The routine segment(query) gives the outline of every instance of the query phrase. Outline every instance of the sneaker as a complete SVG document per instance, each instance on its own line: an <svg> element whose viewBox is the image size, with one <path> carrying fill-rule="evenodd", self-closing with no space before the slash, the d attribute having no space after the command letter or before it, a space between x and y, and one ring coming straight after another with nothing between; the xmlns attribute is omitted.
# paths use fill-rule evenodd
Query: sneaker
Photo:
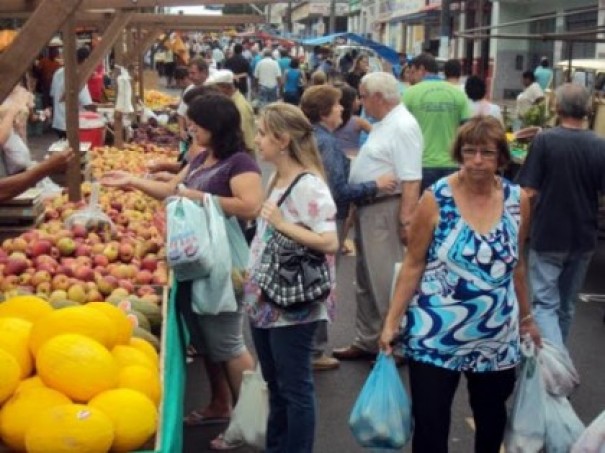
<svg viewBox="0 0 605 453"><path fill-rule="evenodd" d="M339 367L340 363L338 359L324 355L316 358L312 360L313 371L321 371L337 369Z"/></svg>

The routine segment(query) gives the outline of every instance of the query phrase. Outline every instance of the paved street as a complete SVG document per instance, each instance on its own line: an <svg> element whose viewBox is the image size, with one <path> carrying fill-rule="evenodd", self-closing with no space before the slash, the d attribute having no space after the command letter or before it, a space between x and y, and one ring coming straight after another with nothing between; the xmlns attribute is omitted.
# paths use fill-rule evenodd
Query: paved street
<svg viewBox="0 0 605 453"><path fill-rule="evenodd" d="M316 453L364 452L356 443L347 425L350 410L371 368L367 362L343 362L339 370L315 373L319 409L315 449ZM605 313L605 303L578 303L569 345L572 356L581 375L582 383L571 399L580 418L587 424L605 409L605 387L602 380L605 375L605 362L601 348L605 345L605 325L602 321ZM354 257L344 257L338 270L339 307L337 320L330 330L331 347L343 346L352 339L355 314L354 288L355 284ZM472 414L468 406L465 384L463 379L453 407L451 434L451 453L467 453L473 451ZM200 361L189 365L186 405L187 411L203 405L207 400L207 387ZM208 442L226 426L185 428L185 453L198 453L208 451ZM601 242L590 269L585 286L585 292L605 294L605 242ZM404 367L399 371L407 383L407 371ZM237 452L248 452L253 450L241 447ZM409 447L404 452L412 451Z"/></svg>

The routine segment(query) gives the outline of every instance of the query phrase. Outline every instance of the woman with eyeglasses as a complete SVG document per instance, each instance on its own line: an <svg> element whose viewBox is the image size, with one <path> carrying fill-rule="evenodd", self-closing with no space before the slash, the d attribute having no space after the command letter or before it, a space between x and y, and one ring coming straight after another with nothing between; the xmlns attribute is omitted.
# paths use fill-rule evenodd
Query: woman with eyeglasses
<svg viewBox="0 0 605 453"><path fill-rule="evenodd" d="M410 226L407 252L396 284L380 340L381 350L392 353L394 339L398 339L409 362L410 386L414 421L413 452L447 453L451 404L462 373L466 376L470 403L476 428L475 451L485 453L499 453L507 417L506 401L514 389L516 367L520 360L520 337L526 334L540 347L540 335L532 317L526 284L523 248L528 232L530 208L527 196L520 187L498 176L497 171L509 163L510 155L504 131L498 120L492 117L474 117L461 127L453 145L453 157L460 165L459 171L437 181L424 192Z"/></svg>

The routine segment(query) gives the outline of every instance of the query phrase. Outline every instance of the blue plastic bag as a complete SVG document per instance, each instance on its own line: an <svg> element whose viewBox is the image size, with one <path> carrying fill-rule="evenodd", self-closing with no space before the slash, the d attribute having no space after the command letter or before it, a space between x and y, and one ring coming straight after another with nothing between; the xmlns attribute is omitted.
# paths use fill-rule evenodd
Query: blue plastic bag
<svg viewBox="0 0 605 453"><path fill-rule="evenodd" d="M210 210L184 197L170 197L167 202L167 261L174 273L175 278L179 281L194 280L208 276L214 264L214 254L209 250L215 238L212 237L210 229Z"/></svg>
<svg viewBox="0 0 605 453"><path fill-rule="evenodd" d="M411 437L412 429L411 403L400 378L392 356L388 356L381 352L372 371L365 383L351 413L349 420L349 425L358 443L364 447L388 449L401 449Z"/></svg>

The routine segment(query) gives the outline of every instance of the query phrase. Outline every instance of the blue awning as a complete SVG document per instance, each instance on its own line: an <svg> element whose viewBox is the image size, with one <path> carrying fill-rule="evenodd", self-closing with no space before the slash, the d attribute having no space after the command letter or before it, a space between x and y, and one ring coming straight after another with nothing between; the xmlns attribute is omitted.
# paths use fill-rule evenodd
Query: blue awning
<svg viewBox="0 0 605 453"><path fill-rule="evenodd" d="M351 40L361 45L369 48L375 51L377 55L386 60L392 64L399 64L399 57L397 52L393 49L380 43L374 41L363 37L357 34L348 32L343 32L320 37L302 40L301 44L305 46L313 46L327 44L332 42L338 38Z"/></svg>

